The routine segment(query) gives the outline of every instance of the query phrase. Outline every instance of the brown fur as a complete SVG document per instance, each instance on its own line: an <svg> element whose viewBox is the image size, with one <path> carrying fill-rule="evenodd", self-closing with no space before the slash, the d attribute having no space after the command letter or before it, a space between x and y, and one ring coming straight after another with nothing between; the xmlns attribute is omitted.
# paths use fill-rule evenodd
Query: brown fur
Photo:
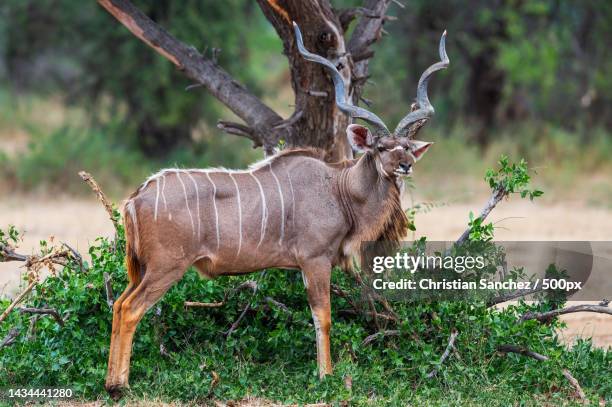
<svg viewBox="0 0 612 407"><path fill-rule="evenodd" d="M339 178L337 189L345 218L350 228L344 244L348 244L352 241L364 242L383 241L394 244L398 242L406 235L408 223L407 217L401 206L400 192L396 182L390 183L386 196L382 197L377 215L369 218L365 221L358 216L357 217L350 191L348 171L344 170ZM339 265L345 270L352 270L353 264L350 256L340 251L339 256ZM367 166L375 166L374 157L368 152L363 158L367 162ZM352 167L357 160L351 160L340 164L346 169ZM361 231L356 235L355 234L357 230ZM355 250L353 247L353 255Z"/></svg>

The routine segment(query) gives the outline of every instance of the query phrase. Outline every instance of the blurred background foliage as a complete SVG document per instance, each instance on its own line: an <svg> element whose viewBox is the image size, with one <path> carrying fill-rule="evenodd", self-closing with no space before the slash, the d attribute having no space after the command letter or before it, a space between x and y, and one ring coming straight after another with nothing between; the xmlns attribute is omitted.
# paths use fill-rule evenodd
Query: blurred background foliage
<svg viewBox="0 0 612 407"><path fill-rule="evenodd" d="M432 82L430 96L438 113L422 137L439 141L420 173L480 174L499 152L516 153L544 168L544 180L558 183L562 189L574 183L574 177L609 171L612 152L612 61L606 39L612 30L612 3L593 0L577 1L543 0L478 0L467 3L459 0L404 0L405 8L392 4L389 14L399 17L385 26L388 33L377 46L365 97L373 102L372 108L392 126L405 114L414 97L418 77L424 68L437 58L435 45L444 28L449 32L447 47L452 67ZM249 142L220 132L214 127L219 118L232 118L232 114L202 88L185 89L192 84L168 62L141 43L95 3L66 0L5 0L0 7L0 174L0 188L84 191L74 172L82 168L91 171L114 194L122 194L150 172L164 165L241 167L263 155L260 150L252 150ZM252 0L186 0L181 2L136 0L135 4L181 40L218 59L219 64L286 117L292 112L293 95L290 87L288 67L279 38ZM358 0L331 1L336 8L360 5ZM612 201L612 187L607 186L599 203Z"/></svg>

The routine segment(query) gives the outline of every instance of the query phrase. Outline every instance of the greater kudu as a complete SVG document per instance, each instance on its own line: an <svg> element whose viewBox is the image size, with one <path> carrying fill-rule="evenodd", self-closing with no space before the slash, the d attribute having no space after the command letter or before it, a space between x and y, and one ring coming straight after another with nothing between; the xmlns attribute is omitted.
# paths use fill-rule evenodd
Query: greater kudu
<svg viewBox="0 0 612 407"><path fill-rule="evenodd" d="M221 169L166 169L147 179L125 203L124 217L127 243L126 256L129 285L114 304L112 331L106 388L114 397L120 396L122 388L127 387L133 335L142 316L193 264L205 277L248 273L271 267L301 270L315 326L319 375L323 376L332 372L329 338L330 326L330 273L334 264L346 267L362 242L380 239L398 241L406 232L407 220L400 203L401 177L411 173L413 163L420 159L431 144L410 139L434 112L427 96L427 83L432 73L446 67L449 61L445 51L445 34L441 37L439 49L441 61L428 68L419 79L415 109L407 115L392 134L375 114L346 102L344 83L336 67L327 60L305 50L299 28L295 26L296 43L301 54L308 60L324 65L333 78L337 106L350 116L370 122L374 131L356 124L349 125L346 131L353 146L364 153L359 159L331 165L323 161L321 152L314 150L287 150L241 171Z"/></svg>

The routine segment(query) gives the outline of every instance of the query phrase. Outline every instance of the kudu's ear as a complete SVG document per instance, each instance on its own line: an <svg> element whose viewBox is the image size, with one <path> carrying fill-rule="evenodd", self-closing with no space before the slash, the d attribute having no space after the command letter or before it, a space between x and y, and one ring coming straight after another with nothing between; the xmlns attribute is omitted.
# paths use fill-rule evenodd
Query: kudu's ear
<svg viewBox="0 0 612 407"><path fill-rule="evenodd" d="M375 140L370 130L366 127L358 124L350 124L347 128L347 133L349 141L353 148L361 152L370 151L374 148Z"/></svg>
<svg viewBox="0 0 612 407"><path fill-rule="evenodd" d="M416 161L420 160L421 158L433 143L434 142L427 142L416 140L410 140L409 145L410 143L410 150Z"/></svg>

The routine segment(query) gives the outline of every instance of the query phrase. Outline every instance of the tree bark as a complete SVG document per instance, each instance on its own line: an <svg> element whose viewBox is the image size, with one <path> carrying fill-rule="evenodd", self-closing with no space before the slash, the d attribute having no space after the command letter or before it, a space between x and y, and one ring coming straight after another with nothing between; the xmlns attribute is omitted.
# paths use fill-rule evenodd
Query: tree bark
<svg viewBox="0 0 612 407"><path fill-rule="evenodd" d="M298 24L304 36L304 43L307 49L328 59L336 65L344 78L347 90L350 91L352 61L346 47L340 22L327 0L302 1L298 0L257 0L265 16L274 27L283 42L284 52L289 61L292 87L295 95L295 112L303 112L302 116L289 128L285 137L288 145L298 147L312 146L325 149L328 153L327 161L335 161L346 158L352 158L352 152L347 140L345 130L349 123L349 118L337 108L334 101L334 90L332 82L323 66L305 60L298 52L292 25L292 20Z"/></svg>

